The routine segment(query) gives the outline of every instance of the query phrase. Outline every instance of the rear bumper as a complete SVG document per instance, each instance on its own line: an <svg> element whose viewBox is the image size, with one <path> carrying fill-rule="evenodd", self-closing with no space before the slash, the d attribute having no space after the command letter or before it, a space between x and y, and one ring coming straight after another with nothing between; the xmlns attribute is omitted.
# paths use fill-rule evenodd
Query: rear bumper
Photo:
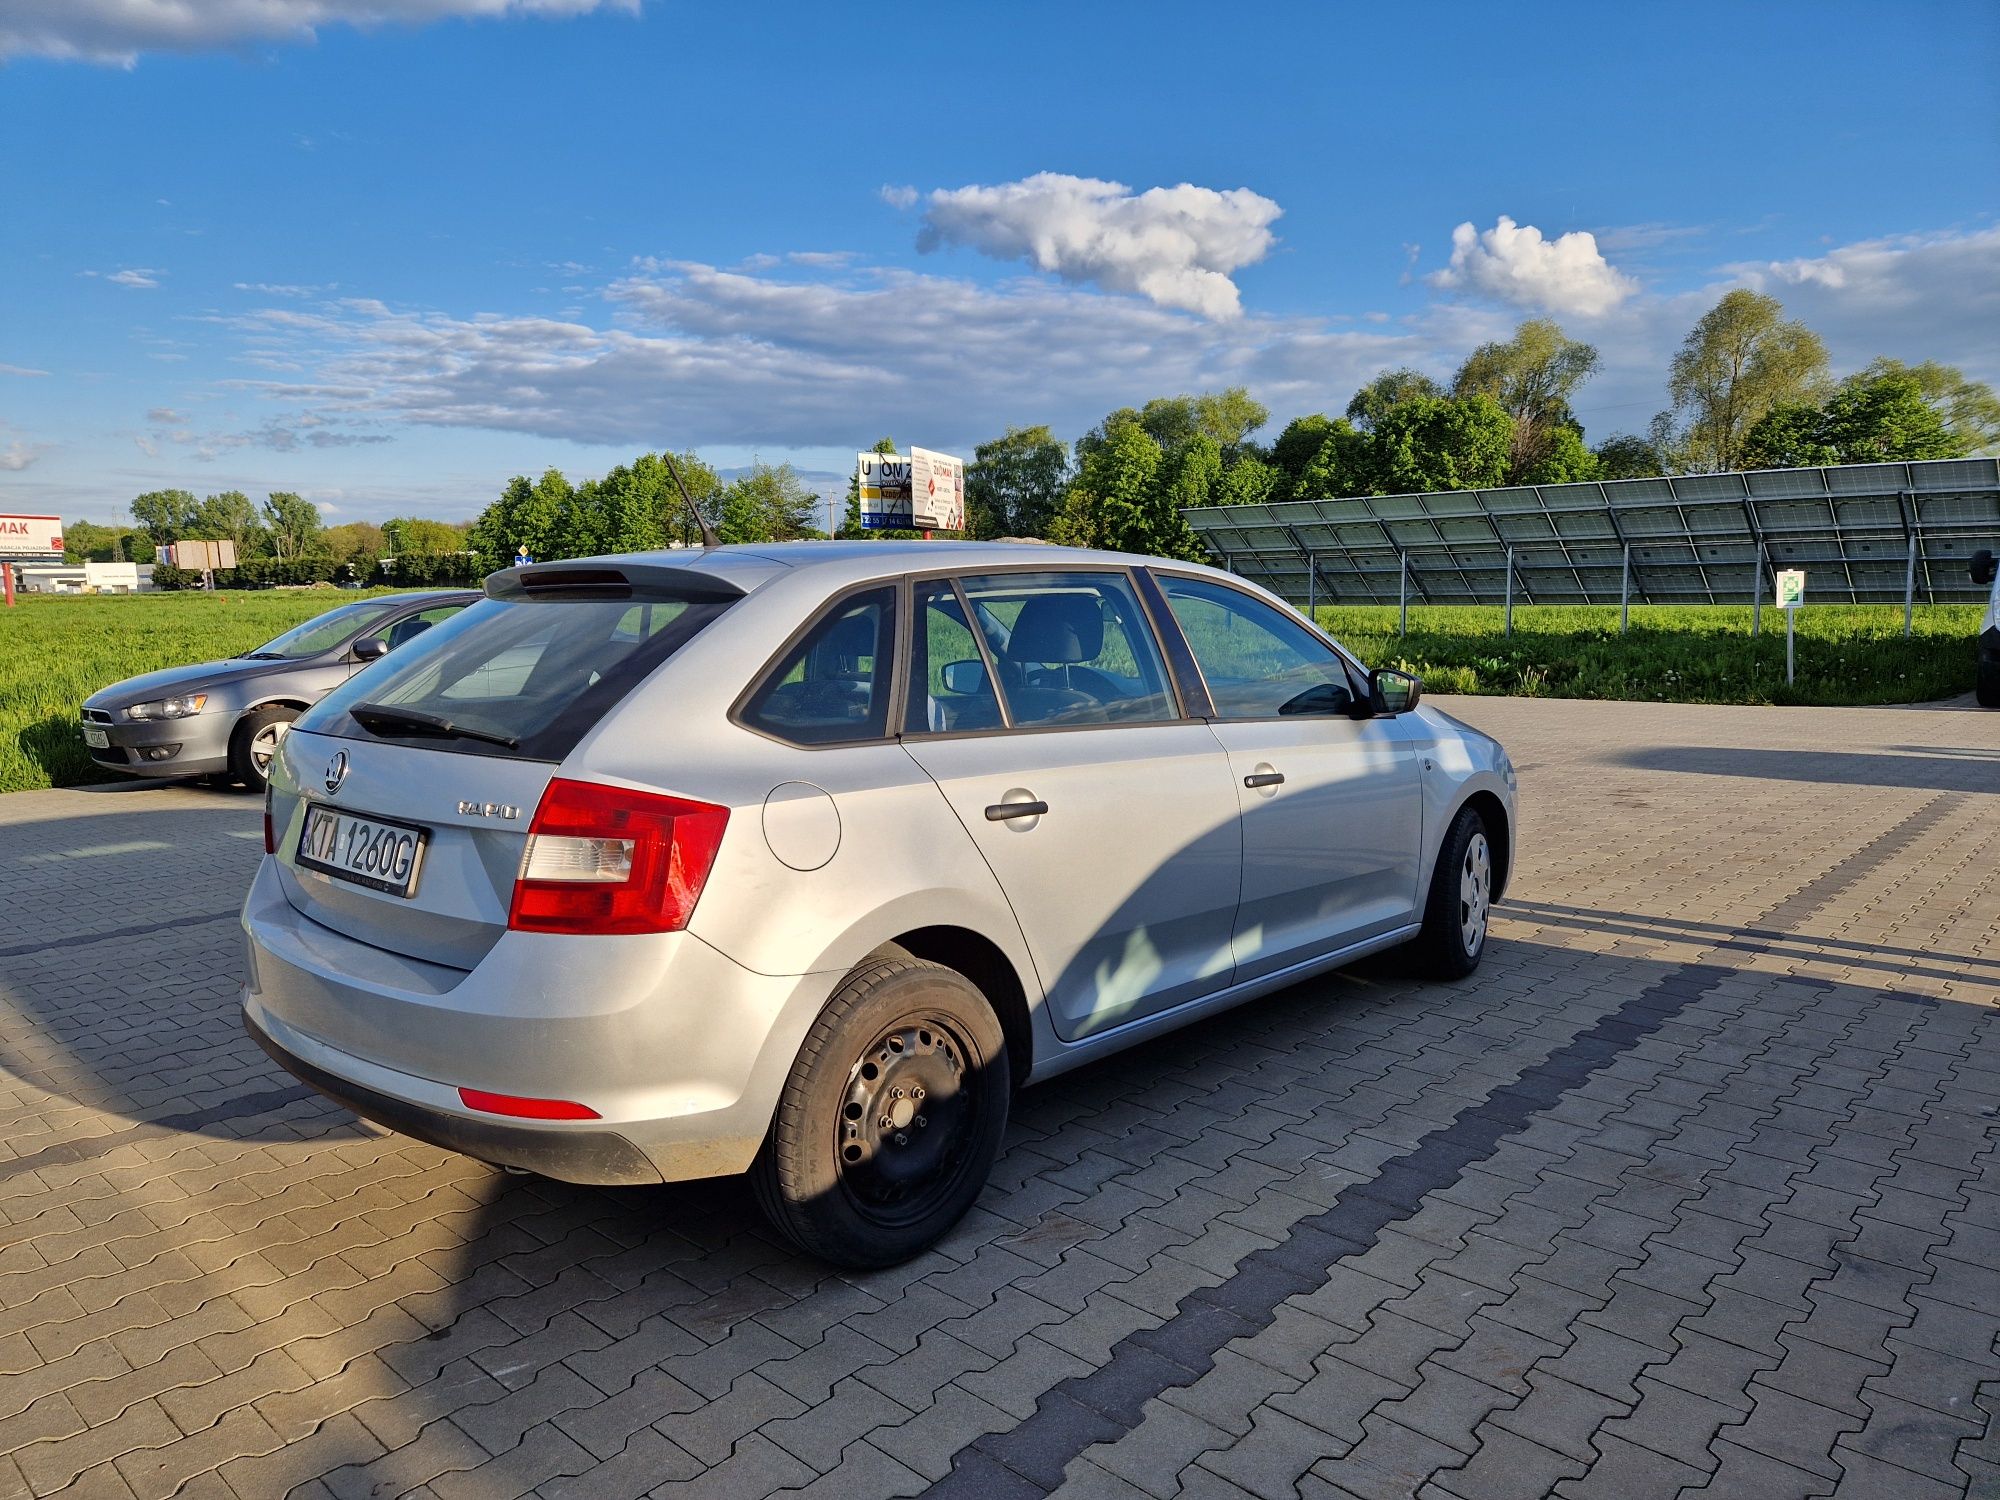
<svg viewBox="0 0 2000 1500"><path fill-rule="evenodd" d="M645 1154L622 1134L591 1128L537 1128L461 1116L381 1092L305 1061L276 1041L246 1009L243 1020L247 1033L280 1065L309 1086L367 1120L414 1139L498 1165L517 1167L566 1181L605 1185L657 1184L664 1179Z"/></svg>
<svg viewBox="0 0 2000 1500"><path fill-rule="evenodd" d="M769 976L752 973L688 933L632 938L507 933L472 969L458 970L389 953L323 926L289 905L269 856L260 867L244 906L246 1023L280 1062L308 1083L380 1125L475 1156L583 1183L658 1182L733 1174L747 1168L761 1145L800 1044L841 975ZM531 1098L576 1100L597 1112L595 1121L526 1121L485 1115L464 1106L459 1086ZM648 1164L641 1173L625 1147Z"/></svg>

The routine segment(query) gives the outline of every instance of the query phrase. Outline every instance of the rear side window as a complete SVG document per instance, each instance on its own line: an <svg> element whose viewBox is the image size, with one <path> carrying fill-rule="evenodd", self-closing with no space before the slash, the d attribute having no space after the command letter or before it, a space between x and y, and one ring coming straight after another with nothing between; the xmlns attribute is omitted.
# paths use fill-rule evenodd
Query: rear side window
<svg viewBox="0 0 2000 1500"><path fill-rule="evenodd" d="M390 656L351 677L298 721L301 729L351 738L378 738L469 753L559 761L635 686L729 607L724 600L531 599L482 601L416 635Z"/></svg>
<svg viewBox="0 0 2000 1500"><path fill-rule="evenodd" d="M894 590L887 587L839 601L783 656L753 692L738 718L746 725L793 744L812 745L880 738L886 733L894 634Z"/></svg>

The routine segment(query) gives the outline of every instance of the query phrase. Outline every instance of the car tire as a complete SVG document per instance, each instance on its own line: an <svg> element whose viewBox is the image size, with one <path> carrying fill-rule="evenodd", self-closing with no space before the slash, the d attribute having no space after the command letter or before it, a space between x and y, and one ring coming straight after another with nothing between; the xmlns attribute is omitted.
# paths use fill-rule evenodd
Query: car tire
<svg viewBox="0 0 2000 1500"><path fill-rule="evenodd" d="M268 767L283 734L299 716L299 710L283 705L269 705L249 711L241 717L231 737L229 755L230 776L251 790L262 791L268 782Z"/></svg>
<svg viewBox="0 0 2000 1500"><path fill-rule="evenodd" d="M1470 806L1461 809L1445 834L1433 872L1419 935L1405 947L1411 970L1425 978L1448 980L1464 978L1477 968L1486 946L1494 872L1491 842L1483 816Z"/></svg>
<svg viewBox="0 0 2000 1500"><path fill-rule="evenodd" d="M856 1268L891 1266L916 1256L950 1230L982 1192L1005 1130L1012 1084L1004 1032L982 993L954 969L895 955L872 959L848 975L814 1023L796 1059L750 1179L760 1207L776 1228L799 1248L828 1262Z"/></svg>
<svg viewBox="0 0 2000 1500"><path fill-rule="evenodd" d="M1979 662L1976 683L1976 701L1982 706L1990 708L2000 708L2000 660Z"/></svg>

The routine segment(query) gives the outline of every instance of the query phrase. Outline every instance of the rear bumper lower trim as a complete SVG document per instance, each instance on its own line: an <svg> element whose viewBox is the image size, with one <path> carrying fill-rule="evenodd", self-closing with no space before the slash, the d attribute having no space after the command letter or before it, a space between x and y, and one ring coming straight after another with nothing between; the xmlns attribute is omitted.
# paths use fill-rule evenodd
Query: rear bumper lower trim
<svg viewBox="0 0 2000 1500"><path fill-rule="evenodd" d="M642 1185L662 1182L662 1174L636 1145L615 1131L543 1128L502 1122L470 1119L384 1094L305 1062L273 1039L245 1012L242 1018L246 1031L278 1064L306 1084L365 1119L406 1136L498 1165L518 1167L560 1180L593 1185Z"/></svg>

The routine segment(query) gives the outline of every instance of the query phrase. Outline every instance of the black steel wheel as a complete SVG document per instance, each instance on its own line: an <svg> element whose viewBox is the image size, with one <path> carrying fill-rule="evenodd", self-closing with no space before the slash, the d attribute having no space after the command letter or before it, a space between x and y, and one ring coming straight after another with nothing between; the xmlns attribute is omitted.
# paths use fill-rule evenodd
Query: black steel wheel
<svg viewBox="0 0 2000 1500"><path fill-rule="evenodd" d="M947 1233L981 1192L1004 1130L1012 1085L1003 1032L984 996L962 974L935 964L895 956L869 962L848 976L808 1033L751 1176L760 1204L773 1223L804 1250L841 1265L880 1266L907 1260Z"/></svg>

